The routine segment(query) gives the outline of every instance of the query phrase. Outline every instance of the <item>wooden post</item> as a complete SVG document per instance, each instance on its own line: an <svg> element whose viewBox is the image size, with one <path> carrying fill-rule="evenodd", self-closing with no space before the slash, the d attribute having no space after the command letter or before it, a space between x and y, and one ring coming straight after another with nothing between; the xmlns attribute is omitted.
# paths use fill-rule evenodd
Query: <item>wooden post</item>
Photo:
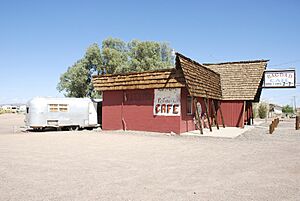
<svg viewBox="0 0 300 201"><path fill-rule="evenodd" d="M213 116L217 129L219 129L219 127L217 117L217 112L215 108L215 102L213 98L212 100L212 104Z"/></svg>
<svg viewBox="0 0 300 201"><path fill-rule="evenodd" d="M274 128L273 121L269 126L269 134L272 134L274 130Z"/></svg>
<svg viewBox="0 0 300 201"><path fill-rule="evenodd" d="M220 112L222 123L223 128L225 128L224 118L222 112L221 105L220 107L220 102L218 99L217 104L218 108L220 111Z"/></svg>
<svg viewBox="0 0 300 201"><path fill-rule="evenodd" d="M243 110L242 123L242 128L246 127L244 126L245 122L245 114L246 106L246 102L245 100L243 106Z"/></svg>
<svg viewBox="0 0 300 201"><path fill-rule="evenodd" d="M212 129L209 117L208 108L207 103L207 99L205 98L203 98L204 100L206 113L207 115L206 114L208 122L210 131L212 132Z"/></svg>
<svg viewBox="0 0 300 201"><path fill-rule="evenodd" d="M298 130L299 130L299 125L300 127L299 123L300 125L300 116L296 116L296 122L295 129Z"/></svg>
<svg viewBox="0 0 300 201"><path fill-rule="evenodd" d="M197 102L196 98L192 98L193 100L195 111L196 127L197 125L197 120L199 125L200 134L203 134L203 132L201 120L201 114L199 114L197 106L196 102L197 104Z"/></svg>

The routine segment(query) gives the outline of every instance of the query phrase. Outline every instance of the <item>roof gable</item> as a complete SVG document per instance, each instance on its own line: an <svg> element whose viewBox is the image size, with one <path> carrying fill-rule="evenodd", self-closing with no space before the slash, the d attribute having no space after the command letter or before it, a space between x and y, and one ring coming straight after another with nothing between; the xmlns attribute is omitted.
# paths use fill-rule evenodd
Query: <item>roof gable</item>
<svg viewBox="0 0 300 201"><path fill-rule="evenodd" d="M176 68L183 71L184 77L186 82L187 88L191 96L199 97L203 97L215 99L222 99L221 87L220 76L219 74L192 60L178 53L176 53Z"/></svg>
<svg viewBox="0 0 300 201"><path fill-rule="evenodd" d="M257 60L253 61L232 62L213 64L203 64L207 67L214 71L219 73L221 78L222 94L224 100L248 100L259 101L260 96L262 89L263 75L267 65L268 60Z"/></svg>

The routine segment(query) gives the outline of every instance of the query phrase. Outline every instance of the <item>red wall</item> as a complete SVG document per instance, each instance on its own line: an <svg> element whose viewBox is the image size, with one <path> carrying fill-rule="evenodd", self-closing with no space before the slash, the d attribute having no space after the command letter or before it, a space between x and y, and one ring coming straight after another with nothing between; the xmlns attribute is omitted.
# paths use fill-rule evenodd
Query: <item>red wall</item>
<svg viewBox="0 0 300 201"><path fill-rule="evenodd" d="M186 132L189 131L195 130L195 125L193 119L194 115L188 115L187 112L187 98L188 94L187 89L183 88L182 87L181 94L181 112L180 129L180 133ZM192 111L194 111L193 109Z"/></svg>
<svg viewBox="0 0 300 201"><path fill-rule="evenodd" d="M225 126L232 127L243 127L243 117L244 101L221 101L221 104L220 104L222 112L224 119ZM218 121L220 125L222 124L221 115L220 116L220 111L218 111Z"/></svg>
<svg viewBox="0 0 300 201"><path fill-rule="evenodd" d="M153 111L154 89L149 89L145 90L137 90L115 91L107 91L103 92L103 110L102 115L103 119L102 128L105 130L119 130L121 129L126 130L153 131L158 132L171 132L180 133L180 116L157 116L153 115Z"/></svg>
<svg viewBox="0 0 300 201"><path fill-rule="evenodd" d="M166 132L174 132L178 134L189 131L195 130L195 125L193 120L194 114L190 115L187 114L187 99L188 93L186 88L182 88L181 93L181 116L157 116L153 115L154 89L140 90L112 91L107 91L103 92L102 115L102 130L136 130L143 131ZM225 122L225 126L234 127L243 127L243 108L244 101L221 101L221 107ZM198 100L201 104L203 112L206 112L204 102L202 98L198 98ZM218 125L222 124L220 113L218 110ZM208 110L210 115L212 111L211 102L210 100ZM245 122L249 117L249 113L245 113ZM250 110L250 107L246 107L246 109ZM195 110L193 107L193 114Z"/></svg>

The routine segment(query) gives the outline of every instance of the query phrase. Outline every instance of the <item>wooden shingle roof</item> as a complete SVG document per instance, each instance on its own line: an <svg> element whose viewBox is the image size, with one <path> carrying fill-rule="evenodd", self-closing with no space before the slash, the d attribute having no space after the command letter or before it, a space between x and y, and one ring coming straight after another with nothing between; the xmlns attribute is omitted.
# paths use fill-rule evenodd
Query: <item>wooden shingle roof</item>
<svg viewBox="0 0 300 201"><path fill-rule="evenodd" d="M137 89L165 88L176 88L185 87L185 82L182 71L179 71L174 68L173 69L169 69L153 71L135 73L119 74L115 75L111 75L93 76L93 82L94 88L98 91L118 90Z"/></svg>
<svg viewBox="0 0 300 201"><path fill-rule="evenodd" d="M259 101L262 88L263 76L264 71L266 68L268 60L243 61L212 64L200 64L176 52L176 68L144 72L112 75L93 76L93 85L97 91L119 90L136 89L171 88L179 88L186 87L188 90L190 95L196 97L203 97L222 100L246 100Z"/></svg>
<svg viewBox="0 0 300 201"><path fill-rule="evenodd" d="M223 100L246 100L259 101L260 96L262 88L261 88L263 80L263 75L267 65L268 60L256 60L252 61L248 61L232 62L212 64L202 64L214 71L220 74L221 78L222 94Z"/></svg>
<svg viewBox="0 0 300 201"><path fill-rule="evenodd" d="M176 53L176 68L178 69L182 69L188 90L190 95L196 97L203 97L215 99L222 99L220 76L219 74L209 69L203 65L192 60L178 53Z"/></svg>
<svg viewBox="0 0 300 201"><path fill-rule="evenodd" d="M98 91L118 90L139 89L167 88L178 88L187 87L188 90L191 96L200 97L205 97L215 99L220 99L222 98L220 82L220 75L200 64L178 53L176 55L176 68L170 69L152 71L136 73L132 73L112 75L108 75L94 76L92 81L93 81L94 88Z"/></svg>

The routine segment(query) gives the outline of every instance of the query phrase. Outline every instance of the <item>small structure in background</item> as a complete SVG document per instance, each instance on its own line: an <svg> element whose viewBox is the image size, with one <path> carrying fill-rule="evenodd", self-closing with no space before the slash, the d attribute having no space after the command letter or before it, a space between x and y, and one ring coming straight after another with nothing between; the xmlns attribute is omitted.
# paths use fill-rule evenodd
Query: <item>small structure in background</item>
<svg viewBox="0 0 300 201"><path fill-rule="evenodd" d="M283 113L282 108L283 110L283 107L275 104L270 103L269 106L269 111L268 116L269 118L282 117Z"/></svg>
<svg viewBox="0 0 300 201"><path fill-rule="evenodd" d="M14 104L16 105L4 105L0 107L0 111L3 113L25 113L26 109L26 105L18 104Z"/></svg>

